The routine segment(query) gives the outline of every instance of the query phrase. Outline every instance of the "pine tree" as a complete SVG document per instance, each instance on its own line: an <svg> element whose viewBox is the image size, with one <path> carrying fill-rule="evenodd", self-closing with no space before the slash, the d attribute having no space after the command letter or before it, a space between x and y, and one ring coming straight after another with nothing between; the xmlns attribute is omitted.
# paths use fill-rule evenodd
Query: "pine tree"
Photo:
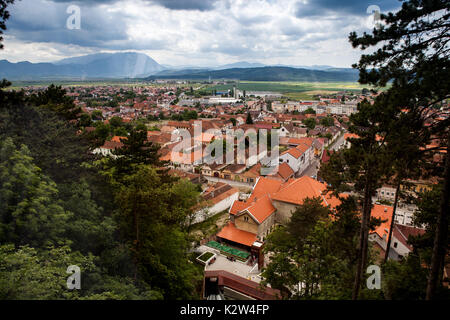
<svg viewBox="0 0 450 320"><path fill-rule="evenodd" d="M442 148L447 150L446 157L449 158L450 135L448 131L450 124L450 119L438 120L435 106L450 97L450 83L448 75L450 64L448 43L450 39L450 6L448 0L412 0L403 2L401 10L395 13L382 14L381 19L387 25L374 29L371 34L364 33L359 38L354 31L349 38L354 48L359 47L363 50L377 46L382 46L371 54L363 54L358 64L353 65L360 70L360 83L378 86L384 86L391 80L392 85L389 91L396 94L398 112L406 107L409 112L433 119L432 125L428 126L429 137L434 136L442 141ZM443 263L447 248L447 236L448 214L447 210L450 192L449 171L449 162L447 158L444 162L444 186L441 198L441 206L438 223L436 227L436 236L427 289L427 299L433 299L443 268Z"/></svg>
<svg viewBox="0 0 450 320"><path fill-rule="evenodd" d="M250 113L248 113L247 116L246 120L246 124L253 124L253 121Z"/></svg>

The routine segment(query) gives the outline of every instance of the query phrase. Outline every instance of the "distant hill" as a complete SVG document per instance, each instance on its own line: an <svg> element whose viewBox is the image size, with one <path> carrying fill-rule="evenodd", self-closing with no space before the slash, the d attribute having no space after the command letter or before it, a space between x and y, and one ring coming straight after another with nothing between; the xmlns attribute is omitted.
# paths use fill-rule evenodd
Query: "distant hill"
<svg viewBox="0 0 450 320"><path fill-rule="evenodd" d="M235 68L255 68L262 67L266 66L266 65L259 63L252 63L244 61L240 62L238 62L224 65L214 68L215 70L219 70Z"/></svg>
<svg viewBox="0 0 450 320"><path fill-rule="evenodd" d="M358 71L349 69L325 71L287 67L260 67L256 68L235 68L220 70L185 70L174 72L171 75L164 72L158 73L146 78L146 80L163 79L189 79L193 80L214 79L235 79L251 81L316 81L320 82L329 81L358 81Z"/></svg>
<svg viewBox="0 0 450 320"><path fill-rule="evenodd" d="M123 53L101 53L69 58L51 63L36 63L24 62L12 63L6 60L0 60L0 79L5 78L11 80L75 80L135 78L144 79L190 79L195 80L210 79L236 79L254 81L357 81L358 73L355 69L343 68L336 68L329 66L313 66L309 67L287 66L266 66L260 63L253 63L244 61L218 66L205 68L192 66L178 67L163 66L144 54L132 52Z"/></svg>
<svg viewBox="0 0 450 320"><path fill-rule="evenodd" d="M164 70L164 68L151 58L144 54L129 52L124 53L103 53L83 56L65 59L52 63L33 63L27 62L11 63L6 60L0 60L0 78L6 78L12 80L31 80L54 79L84 79L117 78L133 78L137 77L142 78Z"/></svg>

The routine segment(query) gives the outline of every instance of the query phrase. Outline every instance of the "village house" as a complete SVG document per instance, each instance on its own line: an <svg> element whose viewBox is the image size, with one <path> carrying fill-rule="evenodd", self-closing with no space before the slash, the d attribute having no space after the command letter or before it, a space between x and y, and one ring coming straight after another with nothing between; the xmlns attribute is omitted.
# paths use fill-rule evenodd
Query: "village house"
<svg viewBox="0 0 450 320"><path fill-rule="evenodd" d="M234 201L238 200L239 194L239 190L227 184L220 182L210 186L202 192L201 196L205 207L197 211L196 211L194 220L190 223L198 223L203 221L219 213L229 209L234 202Z"/></svg>
<svg viewBox="0 0 450 320"><path fill-rule="evenodd" d="M323 201L324 205L329 205L333 208L339 204L339 200L331 195L323 195L326 185L306 176L305 176L297 179L291 179L285 182L281 180L265 177L259 177L253 189L251 196L245 201L236 200L233 204L229 211L230 215L230 222L216 235L219 239L244 248L249 248L256 241L263 241L277 224L283 224L289 221L292 213L303 201L306 197L321 197Z"/></svg>

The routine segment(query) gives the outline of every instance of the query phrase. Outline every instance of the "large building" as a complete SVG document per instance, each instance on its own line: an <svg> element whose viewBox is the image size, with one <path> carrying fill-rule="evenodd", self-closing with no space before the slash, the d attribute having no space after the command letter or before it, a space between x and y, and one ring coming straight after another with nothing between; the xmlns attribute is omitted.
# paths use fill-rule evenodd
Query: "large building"
<svg viewBox="0 0 450 320"><path fill-rule="evenodd" d="M305 198L321 197L324 205L329 205L334 209L340 202L337 198L328 194L323 194L326 189L326 185L306 176L296 179L291 179L286 182L282 180L266 177L262 177L258 179L253 189L251 196L245 201L235 200L229 211L230 215L230 221L228 225L217 234L217 237L231 244L249 249L254 241L264 241L276 224L283 224L287 222L298 206L302 204Z"/></svg>

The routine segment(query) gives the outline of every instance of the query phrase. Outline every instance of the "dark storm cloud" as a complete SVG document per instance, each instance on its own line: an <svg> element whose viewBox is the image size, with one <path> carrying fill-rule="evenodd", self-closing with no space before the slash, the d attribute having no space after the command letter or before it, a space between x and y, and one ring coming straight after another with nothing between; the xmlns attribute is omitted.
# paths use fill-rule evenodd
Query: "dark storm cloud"
<svg viewBox="0 0 450 320"><path fill-rule="evenodd" d="M70 14L66 12L67 4L62 1L53 1L58 3L49 4L49 2L41 1L28 1L11 9L12 16L8 22L8 35L14 36L15 38L29 42L50 42L64 44L77 45L83 47L94 47L113 50L140 49L160 49L164 48L168 45L167 41L147 41L143 43L130 40L127 31L126 19L130 18L122 12L108 12L96 7L86 7L81 4L81 29L77 29L71 30L66 27L66 22Z"/></svg>
<svg viewBox="0 0 450 320"><path fill-rule="evenodd" d="M296 16L300 18L311 17L324 17L330 14L365 16L367 15L367 8L371 5L377 5L382 12L393 10L401 7L402 2L398 0L338 0L340 1L332 0L312 0L307 3L297 2Z"/></svg>
<svg viewBox="0 0 450 320"><path fill-rule="evenodd" d="M157 4L169 9L176 10L197 10L204 11L213 9L214 5L217 0L143 0L144 2ZM114 3L120 1L120 0L77 0L73 1L69 0L50 0L57 3L76 3L85 5L89 6L93 6L103 4ZM127 0L121 0L122 2Z"/></svg>

